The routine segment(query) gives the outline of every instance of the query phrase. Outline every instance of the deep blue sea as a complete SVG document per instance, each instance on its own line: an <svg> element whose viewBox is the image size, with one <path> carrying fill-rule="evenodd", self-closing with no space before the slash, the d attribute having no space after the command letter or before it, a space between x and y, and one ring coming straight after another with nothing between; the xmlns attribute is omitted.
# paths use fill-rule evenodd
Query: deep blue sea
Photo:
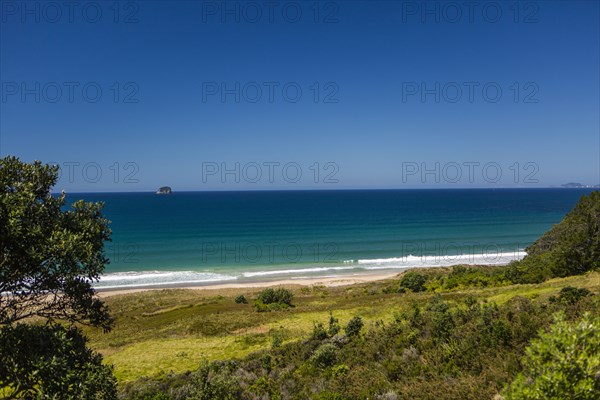
<svg viewBox="0 0 600 400"><path fill-rule="evenodd" d="M562 218L589 189L467 189L463 190L378 190L224 192L184 192L161 196L150 193L132 193L70 194L67 199L105 202L104 214L112 221L113 239L105 248L111 261L97 287L104 288L186 284L208 284L361 274L371 271L384 272L412 267L463 264L504 264L524 256L523 249Z"/></svg>

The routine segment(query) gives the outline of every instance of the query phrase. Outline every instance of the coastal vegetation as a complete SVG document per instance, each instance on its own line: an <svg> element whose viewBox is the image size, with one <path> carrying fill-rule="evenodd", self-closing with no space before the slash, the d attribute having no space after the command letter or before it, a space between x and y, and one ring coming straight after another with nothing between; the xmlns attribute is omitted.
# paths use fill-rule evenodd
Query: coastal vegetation
<svg viewBox="0 0 600 400"><path fill-rule="evenodd" d="M399 285L399 279L346 287L311 289L308 293L296 288L296 308L261 314L247 306L232 307L228 291L217 291L223 298L209 292L203 292L202 304L185 309L189 325L160 314L153 318L165 318L149 336L164 338L147 340L136 334L121 335L122 345L107 349L109 362L114 362L123 399L164 399L213 398L210 393L218 392L225 398L390 398L423 399L437 398L472 399L491 398L503 392L520 373L528 377L527 361L522 357L532 340L550 329L556 321L553 315L563 312L567 326L577 326L588 311L593 329L598 329L600 278L600 273L591 272L580 276L552 279L544 283L410 293L385 293L386 286ZM161 307L168 307L179 299L189 302L193 294L186 290L174 290L160 295ZM219 323L211 331L201 334L186 333L196 324L188 319L215 320L218 315ZM109 304L132 305L141 294L108 297ZM140 332L152 322L141 318L135 322L127 317L128 332ZM145 301L127 312L129 316L157 307L144 296ZM506 398L517 398L512 387ZM248 297L256 297L258 293L248 291ZM202 388L197 387L201 375ZM213 300L210 311L206 306ZM585 357L594 356L590 350Z"/></svg>

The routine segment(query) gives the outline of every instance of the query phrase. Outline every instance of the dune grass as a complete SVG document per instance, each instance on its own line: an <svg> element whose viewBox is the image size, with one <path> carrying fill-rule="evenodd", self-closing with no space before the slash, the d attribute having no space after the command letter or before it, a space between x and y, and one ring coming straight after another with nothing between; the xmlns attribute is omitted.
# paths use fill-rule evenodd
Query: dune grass
<svg viewBox="0 0 600 400"><path fill-rule="evenodd" d="M294 307L284 310L258 313L251 304L235 304L235 295L243 294L251 301L257 297L259 288L212 290L178 289L155 290L107 297L106 301L116 319L116 326L108 335L94 329L86 329L91 347L104 354L106 362L114 365L116 376L120 382L131 381L143 376L152 376L195 369L203 359L213 360L241 358L254 351L271 346L274 335L282 337L284 341L294 341L309 335L315 321L327 322L330 310L343 326L355 315L362 316L367 325L392 318L395 313L409 309L414 303L423 304L431 299L433 292L397 294L398 278L374 282L338 287L288 287L294 291ZM597 292L600 288L600 273L589 273L584 275L552 280L539 284L460 289L440 292L446 300L460 300L468 295L498 303L504 303L517 295L532 298L557 294L564 286L584 287Z"/></svg>

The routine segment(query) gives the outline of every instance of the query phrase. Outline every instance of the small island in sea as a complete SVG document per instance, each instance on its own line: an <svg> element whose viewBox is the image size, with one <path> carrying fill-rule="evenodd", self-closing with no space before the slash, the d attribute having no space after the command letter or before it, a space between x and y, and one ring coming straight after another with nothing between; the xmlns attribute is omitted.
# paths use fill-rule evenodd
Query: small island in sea
<svg viewBox="0 0 600 400"><path fill-rule="evenodd" d="M160 187L155 193L155 194L160 195L168 195L172 194L172 190L171 187L167 186L162 186L164 187Z"/></svg>

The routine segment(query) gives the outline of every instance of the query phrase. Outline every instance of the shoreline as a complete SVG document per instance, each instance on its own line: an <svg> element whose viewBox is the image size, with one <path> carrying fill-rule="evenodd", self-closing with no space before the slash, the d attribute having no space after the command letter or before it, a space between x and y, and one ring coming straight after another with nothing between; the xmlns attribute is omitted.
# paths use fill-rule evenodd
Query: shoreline
<svg viewBox="0 0 600 400"><path fill-rule="evenodd" d="M357 275L329 277L320 277L297 279L281 279L269 281L240 282L236 283L200 284L197 285L184 283L180 284L162 285L143 287L145 286L136 287L103 289L101 288L96 289L96 294L100 297L106 297L152 291L174 289L212 290L235 289L254 289L271 287L276 286L323 286L330 287L345 286L389 279L396 277L411 268L382 273L368 273Z"/></svg>
<svg viewBox="0 0 600 400"><path fill-rule="evenodd" d="M161 283L157 282L124 285L120 286L94 287L96 293L102 297L156 290L177 289L212 290L256 288L262 288L274 286L313 286L317 285L330 287L337 286L342 286L388 279L395 277L411 269L447 268L456 265L483 266L504 266L515 260L523 259L525 253L519 250L519 254L501 262L479 262L472 260L465 262L452 262L409 265L382 267L378 265L378 270L366 268L358 271L346 271L333 275L299 276L295 279L290 272L314 272L315 269L299 270L288 270L282 271L288 276L276 277L272 276L250 277L243 277L241 281L236 278L210 281L169 281ZM150 271L145 273L156 273L160 272L170 274L178 271ZM345 269L353 267L336 267L334 268L320 268L318 272L323 272L322 269ZM265 275L279 274L275 271ZM381 260L371 260L376 262ZM392 258L387 260L396 260Z"/></svg>

